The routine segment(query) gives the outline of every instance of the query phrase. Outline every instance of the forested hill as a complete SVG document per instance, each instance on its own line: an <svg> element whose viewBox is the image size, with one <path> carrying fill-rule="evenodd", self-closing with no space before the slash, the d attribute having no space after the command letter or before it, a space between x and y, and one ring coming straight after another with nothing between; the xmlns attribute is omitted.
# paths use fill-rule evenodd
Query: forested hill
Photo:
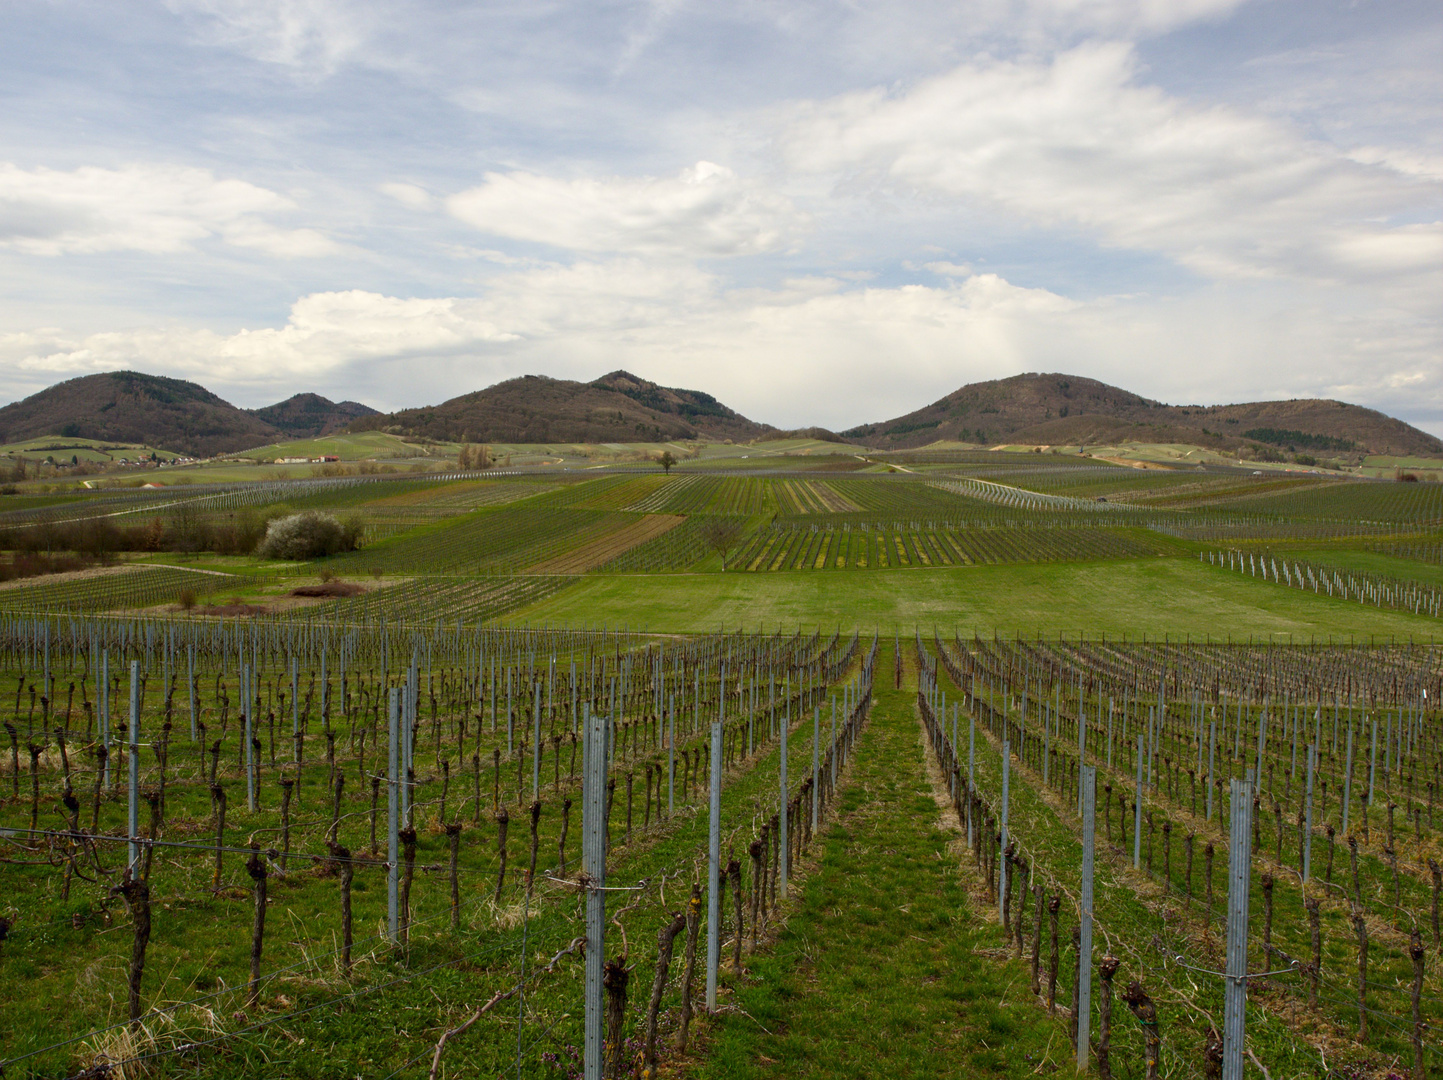
<svg viewBox="0 0 1443 1080"><path fill-rule="evenodd" d="M1092 379L1066 374L1026 374L1003 379L969 384L914 412L883 422L866 424L841 432L844 436L883 449L915 448L942 440L997 444L1104 444L1125 441L1158 443L1179 442L1229 449L1251 444L1269 445L1299 452L1443 455L1443 440L1372 409L1328 399L1299 399L1210 406L1171 406Z"/></svg>
<svg viewBox="0 0 1443 1080"><path fill-rule="evenodd" d="M127 371L92 374L63 382L0 409L0 443L15 442L47 435L141 444L196 456L205 456L247 449L286 438L283 431L260 417L231 404L193 382Z"/></svg>
<svg viewBox="0 0 1443 1080"><path fill-rule="evenodd" d="M274 405L246 411L295 439L308 439L328 435L343 428L356 419L377 414L377 410L355 401L334 402L315 393L300 393Z"/></svg>
<svg viewBox="0 0 1443 1080"><path fill-rule="evenodd" d="M705 392L662 386L619 369L589 383L525 375L435 405L383 414L355 401L336 402L305 392L268 407L242 410L195 383L126 370L70 379L0 409L0 443L55 436L142 444L198 456L238 451L291 439L308 439L341 431L381 430L434 440L486 443L626 443L700 439L746 442L783 433L739 414ZM1231 450L1248 447L1337 457L1370 454L1443 456L1443 440L1377 411L1330 399L1302 399L1207 406L1171 406L1092 379L1067 374L1029 374L966 385L931 404L891 420L862 425L840 433L845 439L880 449L910 449L949 440L986 445L1103 445L1115 443L1184 443Z"/></svg>
<svg viewBox="0 0 1443 1080"><path fill-rule="evenodd" d="M663 387L620 370L589 383L529 375L511 379L433 406L362 418L351 423L350 430L383 430L446 441L533 443L657 442L698 437L747 441L772 429L747 419L703 392Z"/></svg>

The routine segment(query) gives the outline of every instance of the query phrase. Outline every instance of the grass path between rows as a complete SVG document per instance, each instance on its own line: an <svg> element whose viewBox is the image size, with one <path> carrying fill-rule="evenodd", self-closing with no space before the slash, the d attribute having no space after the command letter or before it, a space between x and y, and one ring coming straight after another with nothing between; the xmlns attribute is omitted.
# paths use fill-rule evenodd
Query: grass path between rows
<svg viewBox="0 0 1443 1080"><path fill-rule="evenodd" d="M740 1008L712 1029L711 1044L692 1074L699 1077L956 1077L1032 1075L1046 1056L1056 1063L1068 1055L1066 1032L1033 1005L1024 966L1006 959L995 930L975 913L949 844L955 837L939 826L938 806L925 779L921 736L910 689L897 690L879 686L870 723L860 740L847 787L839 793L836 820L821 838L792 914L771 948L749 958L747 977L732 989L731 1003ZM890 648L878 660L879 683L891 674Z"/></svg>

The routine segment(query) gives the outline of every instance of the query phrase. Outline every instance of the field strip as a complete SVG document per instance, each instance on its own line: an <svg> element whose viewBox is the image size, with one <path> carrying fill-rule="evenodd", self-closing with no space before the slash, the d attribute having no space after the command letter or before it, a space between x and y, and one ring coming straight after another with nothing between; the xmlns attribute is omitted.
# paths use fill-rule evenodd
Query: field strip
<svg viewBox="0 0 1443 1080"><path fill-rule="evenodd" d="M650 512L657 511L674 499L681 493L695 486L702 481L703 477L696 475L686 475L668 479L651 491L621 509L630 512Z"/></svg>
<svg viewBox="0 0 1443 1080"><path fill-rule="evenodd" d="M152 563L148 564L140 564L161 568L224 577L232 577L237 575L224 571L212 570L192 567L176 566L171 564L157 563Z"/></svg>
<svg viewBox="0 0 1443 1080"><path fill-rule="evenodd" d="M107 578L147 570L170 570L228 578L237 576L228 572L158 563L126 563L120 565L93 567L72 571L18 578L0 583L0 590L7 590L54 585L97 578Z"/></svg>
<svg viewBox="0 0 1443 1080"><path fill-rule="evenodd" d="M0 590L8 590L77 581L101 577L108 577L123 573L131 572L140 568L138 564L125 564L117 566L93 567L79 570L17 578L0 583Z"/></svg>
<svg viewBox="0 0 1443 1080"><path fill-rule="evenodd" d="M814 490L823 501L825 505L825 512L832 513L856 513L861 512L862 508L842 494L830 484L822 481L814 482Z"/></svg>
<svg viewBox="0 0 1443 1080"><path fill-rule="evenodd" d="M1048 494L976 477L965 477L955 480L929 482L930 486L955 494L987 501L1038 509L1043 508L1080 511L1110 511L1124 508L1122 504L1109 502L1098 503L1093 499Z"/></svg>
<svg viewBox="0 0 1443 1080"><path fill-rule="evenodd" d="M530 567L525 573L537 574L582 573L601 566L625 552L678 526L686 520L685 516L652 514L568 552Z"/></svg>

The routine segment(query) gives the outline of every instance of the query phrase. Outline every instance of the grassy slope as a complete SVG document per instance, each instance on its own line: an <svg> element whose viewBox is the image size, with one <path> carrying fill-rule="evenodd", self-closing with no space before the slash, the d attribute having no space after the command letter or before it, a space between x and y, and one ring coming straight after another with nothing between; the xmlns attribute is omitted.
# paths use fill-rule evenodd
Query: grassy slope
<svg viewBox="0 0 1443 1080"><path fill-rule="evenodd" d="M1067 1056L1066 1030L1028 1002L1027 974L1022 963L996 958L998 932L974 914L932 797L921 782L922 746L909 691L880 687L870 726L859 742L851 785L840 797L838 822L824 836L817 869L804 881L798 906L772 950L750 958L750 977L734 998L747 1015L728 1015L696 1075L703 1077L921 1077L1028 1076L1045 1067L1056 1068ZM877 669L890 673L889 649Z"/></svg>
<svg viewBox="0 0 1443 1080"><path fill-rule="evenodd" d="M1035 633L1182 634L1223 636L1394 635L1419 640L1443 633L1437 620L1352 604L1231 574L1186 558L1127 561L880 571L858 574L795 573L666 575L594 578L507 619L516 624L644 627L662 632L711 631L719 626L750 628L818 624L875 627L887 633L936 622L963 633Z"/></svg>
<svg viewBox="0 0 1443 1080"><path fill-rule="evenodd" d="M45 436L32 439L0 445L0 456L23 456L33 460L53 456L58 460L68 460L73 455L83 462L107 462L123 457L135 460L149 457L152 452L165 460L175 456L174 452L147 445L122 441L110 441L69 438L61 436Z"/></svg>
<svg viewBox="0 0 1443 1080"><path fill-rule="evenodd" d="M259 446L246 451L240 456L266 461L285 456L307 456L336 455L347 461L382 456L404 456L420 454L420 447L406 444L400 437L380 432L366 432L357 434L336 434L311 439L293 440Z"/></svg>
<svg viewBox="0 0 1443 1080"><path fill-rule="evenodd" d="M1443 587L1443 565L1370 551L1332 547L1326 545L1302 546L1280 545L1270 550L1307 562L1317 563L1347 571L1353 571L1412 581L1435 587ZM1420 547L1436 544L1431 540L1421 540L1416 542Z"/></svg>

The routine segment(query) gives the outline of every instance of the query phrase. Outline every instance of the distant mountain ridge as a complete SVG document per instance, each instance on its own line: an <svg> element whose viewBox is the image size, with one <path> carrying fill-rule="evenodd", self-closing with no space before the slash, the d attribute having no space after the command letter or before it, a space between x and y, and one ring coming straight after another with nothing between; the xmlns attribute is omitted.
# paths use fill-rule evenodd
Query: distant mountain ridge
<svg viewBox="0 0 1443 1080"><path fill-rule="evenodd" d="M658 413L678 416L706 435L748 439L771 430L770 425L755 423L722 404L710 395L700 391L663 387L635 376L623 370L616 370L592 382L589 386L609 389L628 396L642 406Z"/></svg>
<svg viewBox="0 0 1443 1080"><path fill-rule="evenodd" d="M664 387L619 369L589 383L531 375L510 379L436 405L361 418L349 424L350 431L381 430L438 440L483 443L569 443L658 442L704 438L748 441L773 429L750 420L703 392Z"/></svg>
<svg viewBox="0 0 1443 1080"><path fill-rule="evenodd" d="M262 409L240 409L196 383L131 371L117 371L85 376L62 382L0 409L0 443L46 436L138 443L193 456L208 456L239 451L278 441L312 438L337 431L356 418L376 411L358 402L334 402L313 393L303 393Z"/></svg>
<svg viewBox="0 0 1443 1080"><path fill-rule="evenodd" d="M377 410L356 401L335 402L314 393L299 393L281 402L263 408L244 410L294 439L313 439L334 433L358 418L379 414Z"/></svg>
<svg viewBox="0 0 1443 1080"><path fill-rule="evenodd" d="M100 373L64 381L0 409L0 443L53 436L142 444L195 456L235 452L293 439L309 439L342 431L383 430L440 441L534 443L660 442L701 438L746 442L788 434L739 414L705 392L664 387L619 369L589 383L525 375L432 406L383 414L355 401L336 402L305 392L261 409L240 409L193 382L129 371ZM1265 445L1293 452L1443 456L1443 440L1375 410L1322 398L1206 406L1171 406L1089 378L1051 372L969 384L924 407L885 422L861 425L840 433L843 439L884 450L913 449L946 440L992 445L1099 445L1124 442L1178 442L1229 450ZM838 438L820 429L800 429L791 435Z"/></svg>
<svg viewBox="0 0 1443 1080"><path fill-rule="evenodd" d="M1070 445L1128 442L1188 443L1228 450L1255 443L1300 450L1402 455L1443 455L1443 441L1406 423L1372 409L1328 399L1300 399L1211 406L1170 406L1089 378L1058 373L1028 374L969 384L924 407L888 421L866 424L841 432L843 436L880 449L913 449L946 439L983 444Z"/></svg>
<svg viewBox="0 0 1443 1080"><path fill-rule="evenodd" d="M229 403L193 382L130 371L116 371L84 376L62 382L0 409L0 443L51 435L148 445L194 456L208 456L245 449L281 439L285 433L264 420Z"/></svg>

